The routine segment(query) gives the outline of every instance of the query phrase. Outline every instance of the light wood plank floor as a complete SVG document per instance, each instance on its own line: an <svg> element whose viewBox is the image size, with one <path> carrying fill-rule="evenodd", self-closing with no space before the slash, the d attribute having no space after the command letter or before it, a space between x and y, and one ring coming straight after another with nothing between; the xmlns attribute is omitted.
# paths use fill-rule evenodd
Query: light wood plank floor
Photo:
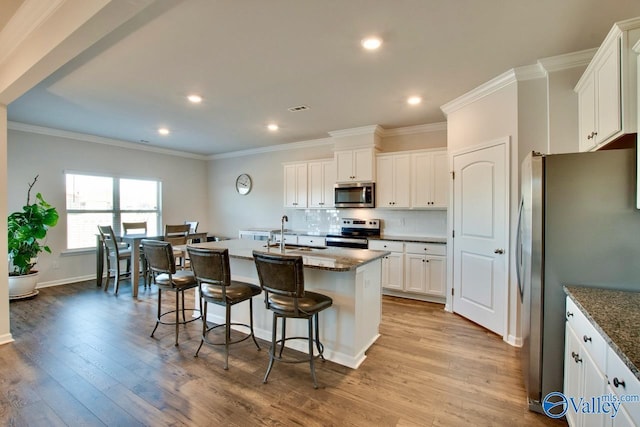
<svg viewBox="0 0 640 427"><path fill-rule="evenodd" d="M137 302L130 297L130 283L124 282L118 298L97 288L94 281L42 289L35 299L10 303L11 330L16 342L0 346L0 424L12 426L104 425L115 426L149 425L154 426L332 426L537 426L566 424L526 410L518 350L504 343L499 337L456 315L444 312L441 305L384 297L380 339L369 349L367 359L359 369L353 370L328 362L316 365L320 389L313 389L307 364L276 364L267 384L261 384L268 358L268 345L260 340L263 350L258 352L250 340L232 347L228 371L222 370L223 348L205 346L197 359L193 355L199 343L199 321L180 329L180 347L173 346L173 327L161 325L153 338L148 337L154 324L157 289L141 290Z"/></svg>

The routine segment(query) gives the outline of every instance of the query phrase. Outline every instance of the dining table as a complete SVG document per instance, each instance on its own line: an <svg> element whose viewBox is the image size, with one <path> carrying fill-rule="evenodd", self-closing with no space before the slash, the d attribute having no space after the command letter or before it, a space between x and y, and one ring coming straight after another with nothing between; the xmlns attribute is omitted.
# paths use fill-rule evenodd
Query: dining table
<svg viewBox="0 0 640 427"><path fill-rule="evenodd" d="M130 266L131 270L132 295L135 299L138 294L138 285L140 277L140 247L142 239L160 240L164 240L164 236L160 235L145 233L147 234L130 234L119 236L120 241L127 243L131 250ZM104 258L105 254L104 247L100 239L100 235L97 235L96 254L96 282L98 287L102 286L103 275L104 271ZM202 241L207 241L208 232L195 232L187 234L187 240L192 241L198 239Z"/></svg>

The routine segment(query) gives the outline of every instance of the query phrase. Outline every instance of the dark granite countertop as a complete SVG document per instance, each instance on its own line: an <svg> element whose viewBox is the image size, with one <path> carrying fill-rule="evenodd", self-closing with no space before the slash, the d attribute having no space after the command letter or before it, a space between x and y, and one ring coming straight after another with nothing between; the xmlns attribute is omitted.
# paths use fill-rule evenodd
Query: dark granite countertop
<svg viewBox="0 0 640 427"><path fill-rule="evenodd" d="M602 334L606 341L638 379L640 379L640 328L640 292L620 291L607 289L572 286L564 286L565 292L572 299L598 331Z"/></svg>
<svg viewBox="0 0 640 427"><path fill-rule="evenodd" d="M325 248L313 248L288 246L284 253L292 255L299 255L303 257L304 266L310 268L332 271L348 271L355 270L360 266L384 257L390 252L362 249L355 249L331 247ZM259 241L243 239L236 239L217 242L196 243L192 246L210 248L227 248L229 251L229 257L242 259L253 260L252 250L280 253L278 246L268 247L265 241ZM175 246L178 249L185 249L187 245Z"/></svg>
<svg viewBox="0 0 640 427"><path fill-rule="evenodd" d="M378 237L369 237L370 240L383 240L396 241L416 243L429 243L446 244L448 238L444 237L415 236L398 236L382 234Z"/></svg>

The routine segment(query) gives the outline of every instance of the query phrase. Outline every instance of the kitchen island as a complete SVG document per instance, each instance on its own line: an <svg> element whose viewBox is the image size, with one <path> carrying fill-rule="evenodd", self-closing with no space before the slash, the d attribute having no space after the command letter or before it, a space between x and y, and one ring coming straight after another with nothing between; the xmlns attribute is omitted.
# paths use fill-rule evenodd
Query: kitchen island
<svg viewBox="0 0 640 427"><path fill-rule="evenodd" d="M325 347L323 356L328 360L355 369L366 359L365 351L379 338L379 326L381 318L381 260L389 252L358 249L329 248L286 247L285 254L302 255L304 264L305 289L325 294L333 299L333 305L319 315L320 338ZM228 248L232 279L260 285L252 254L253 250L281 253L279 247L267 247L266 242L242 239L196 244L192 246L207 248ZM264 294L254 297L254 332L256 336L267 341L271 341L272 313L264 307ZM298 319L287 319L287 336L307 336L307 323ZM232 308L232 322L249 324L249 304L242 303ZM217 324L224 323L224 307L209 304L207 320ZM298 340L287 341L287 346L305 352L308 348L305 342Z"/></svg>

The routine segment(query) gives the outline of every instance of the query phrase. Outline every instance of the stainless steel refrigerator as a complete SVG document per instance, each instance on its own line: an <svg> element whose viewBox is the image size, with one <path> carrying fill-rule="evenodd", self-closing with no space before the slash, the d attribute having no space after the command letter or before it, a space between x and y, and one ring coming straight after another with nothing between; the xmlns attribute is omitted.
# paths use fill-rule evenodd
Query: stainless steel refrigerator
<svg viewBox="0 0 640 427"><path fill-rule="evenodd" d="M640 291L640 212L636 208L636 152L632 148L584 153L547 155L529 154L522 164L521 173L522 196L517 234L516 269L522 306L523 347L521 352L524 379L528 395L530 409L541 412L540 401L550 392L563 391L563 369L565 312L565 295L561 286L572 285Z"/></svg>

